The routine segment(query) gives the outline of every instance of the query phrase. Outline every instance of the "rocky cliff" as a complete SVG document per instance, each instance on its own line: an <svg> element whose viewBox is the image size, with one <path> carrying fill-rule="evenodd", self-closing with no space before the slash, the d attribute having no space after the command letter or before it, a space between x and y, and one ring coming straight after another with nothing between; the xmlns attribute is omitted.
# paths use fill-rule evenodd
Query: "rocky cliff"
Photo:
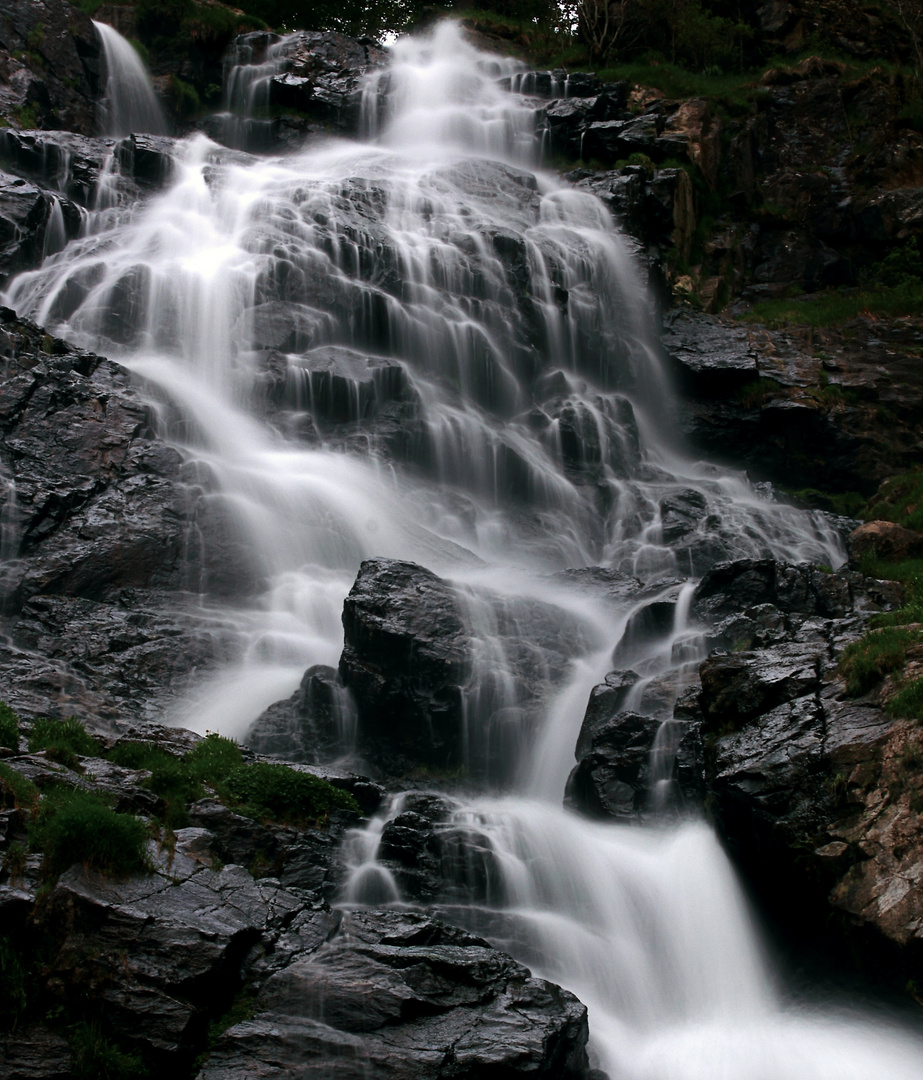
<svg viewBox="0 0 923 1080"><path fill-rule="evenodd" d="M366 560L343 607L345 643L338 665L309 668L296 692L257 718L243 766L283 760L356 799L305 821L274 820L228 792L226 775L167 799L165 777L187 767L199 738L156 725L166 705L232 654L233 630L201 596L253 600L263 573L238 535L209 467L182 454L158 435L174 421L136 375L0 310L0 686L23 723L2 752L2 877L3 1067L9 1077L74 1077L86 1068L173 1070L215 1079L333 1068L347 1076L589 1078L586 1011L578 1000L471 932L414 909L341 909L350 830L379 808L386 789L458 787L464 763L480 781L503 781L495 762L535 737L535 710L558 689L575 651L576 627L541 602L511 614L499 595L464 595L439 575L405 560ZM918 229L920 133L903 122L909 87L887 74L810 58L768 71L734 107L701 98L678 101L625 84L572 76L564 98L552 72L524 81L538 122L576 187L597 194L636 241L665 300L697 299L664 315L663 345L682 396L680 427L702 452L783 486L870 495L884 478L920 462L920 320L858 318L830 329L773 329L714 315L725 303L852 283ZM631 666L668 640L683 589L675 578L646 582L608 566L564 572L595 601L634 604L605 681L592 690L565 797L572 808L595 819L643 822L654 813L697 813L712 819L775 921L791 939L816 938L918 993L923 980L922 750L919 723L886 710L895 678L850 691L842 651L868 634L870 621L905 602L900 586L860 571L758 560L726 561L726 536L691 488L657 507L665 530L699 577L690 610L709 657L679 678L649 680ZM0 36L0 165L0 281L31 267L81 234L88 210L146 199L170 178L173 140L139 135L120 140L95 138L101 73L93 28L75 8L46 2L14 5ZM320 316L265 303L255 321L263 415L309 444L327 437L401 458L422 441L421 398L402 367L337 346L304 349ZM356 130L362 76L384 62L380 49L336 35L300 34L271 78L272 117L248 132L208 117L200 127L233 145L282 149L323 132ZM451 827L449 796L413 790L381 828L379 896L436 905L487 895L497 875L488 855ZM143 868L114 878L89 858L55 870L33 840L62 787L101 796L114 813L145 822ZM569 478L592 490L605 469L640 468L637 426L628 400L615 395L603 426L569 402L563 376L537 382L531 423L556 433ZM479 738L462 727L479 657L469 629L471 604L490 606L492 641L506 659L521 712ZM80 750L37 745L32 717L79 717L100 742ZM805 38L807 9L770 4L763 22L793 48ZM231 60L265 63L276 37L258 32L237 40ZM495 468L507 495L528 475L525 460L509 447ZM328 767L351 724L362 774ZM522 175L497 165L492 188L522 196ZM140 745L166 754L168 764L119 764ZM353 193L369 230L378 196L368 185ZM492 248L520 273L523 254L500 233ZM664 775L649 752L668 713ZM306 352L296 388L281 354ZM246 150L214 147L215 165L245 160ZM111 334L134 333L128 299ZM919 660L912 644L902 677L913 679ZM851 22L842 31L858 50L864 40ZM328 307L355 302L330 290Z"/></svg>

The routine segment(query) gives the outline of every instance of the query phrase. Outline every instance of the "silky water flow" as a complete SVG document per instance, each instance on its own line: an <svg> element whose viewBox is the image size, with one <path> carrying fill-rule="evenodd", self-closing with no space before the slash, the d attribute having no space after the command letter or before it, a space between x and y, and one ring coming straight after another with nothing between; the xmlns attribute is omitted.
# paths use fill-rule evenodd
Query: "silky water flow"
<svg viewBox="0 0 923 1080"><path fill-rule="evenodd" d="M660 505L683 492L705 509L715 543L731 555L841 564L841 542L822 517L783 506L751 488L743 477L691 459L673 440L670 389L654 347L649 300L628 246L600 202L539 169L535 106L504 87L526 87L515 64L477 53L449 23L428 36L397 41L389 70L370 77L365 91L364 142L327 141L285 158L242 157L197 134L177 143L170 188L140 205L111 206L88 219L82 236L11 283L4 301L67 339L120 361L136 373L158 409L163 433L202 472L247 546L263 595L237 607L202 594L196 603L237 641L235 663L203 680L174 712L175 722L242 738L261 709L291 693L308 666L339 661L342 605L364 557L412 559L452 581L475 647L465 699L463 744L486 794L455 800L448 825L469 862L487 858L493 868L490 885L464 894L464 880L440 907L454 919L485 931L543 975L573 990L590 1008L591 1056L615 1080L916 1080L923 1070L923 1046L915 1036L882 1020L788 1003L762 948L734 874L710 828L694 820L637 827L591 823L560 808L588 693L605 675L632 614L631 605L587 596L556 570L608 566L652 582L698 574L704 548L665 539ZM673 672L677 685L705 654L688 614L691 584L674 593L674 626L656 643L626 643L642 682ZM375 858L382 825L403 805L403 796L350 840L346 905L402 901L394 880ZM232 70L227 101L241 110L258 102L280 61L276 50L258 71ZM501 624L536 642L538 694L531 694L511 665ZM667 716L652 750L652 812L668 788L673 737ZM332 391L317 375L333 364L346 375L335 426L317 420L317 394ZM388 401L411 427L379 422ZM120 116L116 70L110 65L110 111ZM279 326L291 352L266 352ZM265 387L272 377L276 407L267 409Z"/></svg>

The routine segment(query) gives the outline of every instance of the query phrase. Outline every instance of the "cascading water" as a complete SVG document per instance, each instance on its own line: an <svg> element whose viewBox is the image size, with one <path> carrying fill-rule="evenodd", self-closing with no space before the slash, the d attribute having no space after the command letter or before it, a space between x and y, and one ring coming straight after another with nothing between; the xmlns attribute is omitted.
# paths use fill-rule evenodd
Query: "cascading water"
<svg viewBox="0 0 923 1080"><path fill-rule="evenodd" d="M241 736L261 709L291 692L312 664L336 664L342 647L341 609L362 558L375 555L414 560L452 579L476 646L465 700L466 752L491 782L524 794L455 804L449 828L492 863L491 887L451 910L463 922L481 924L540 972L574 989L590 1008L593 1053L614 1080L805 1080L918 1076L923 1047L901 1031L783 1009L727 861L704 825L628 829L590 824L558 808L587 694L606 672L634 611L569 587L562 568L603 564L650 580L696 575L712 551L839 564L840 542L822 519L762 499L743 479L691 460L671 443L668 386L651 342L647 300L623 241L599 202L532 168L537 151L529 105L505 90L516 65L478 55L448 23L427 39L397 42L390 71L368 85L368 125L374 142L329 142L284 159L242 160L198 135L178 145L172 187L131 214L102 217L83 236L10 285L5 302L64 336L119 359L138 374L162 406L163 433L207 473L248 545L262 596L235 609L204 598L240 642L235 665L205 680L175 719L190 726ZM381 818L355 840L348 903L381 903L397 899L396 883L375 860ZM647 680L699 657L680 589L673 628L640 659ZM500 624L554 641L532 667L545 690L533 697L508 657ZM678 498L702 512L692 541L670 533L669 508ZM509 723L529 710L532 725ZM499 747L509 760L490 768Z"/></svg>
<svg viewBox="0 0 923 1080"><path fill-rule="evenodd" d="M106 87L102 106L103 116L102 127L105 134L120 137L134 133L167 134L168 128L145 67L132 45L116 30L107 24L93 21L103 48L106 77Z"/></svg>

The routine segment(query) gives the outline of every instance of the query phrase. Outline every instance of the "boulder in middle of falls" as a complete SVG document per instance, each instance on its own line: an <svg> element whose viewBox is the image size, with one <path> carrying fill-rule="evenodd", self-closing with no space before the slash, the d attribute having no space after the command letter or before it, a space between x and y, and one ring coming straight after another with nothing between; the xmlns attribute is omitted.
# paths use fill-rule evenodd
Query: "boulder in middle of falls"
<svg viewBox="0 0 923 1080"><path fill-rule="evenodd" d="M503 778L513 768L532 735L542 703L565 676L570 658L584 647L580 624L559 608L531 598L509 597L458 588L424 568L409 562L378 558L364 562L343 609L345 641L340 663L341 679L353 696L357 711L357 745L367 762L383 772L400 775L419 770Z"/></svg>

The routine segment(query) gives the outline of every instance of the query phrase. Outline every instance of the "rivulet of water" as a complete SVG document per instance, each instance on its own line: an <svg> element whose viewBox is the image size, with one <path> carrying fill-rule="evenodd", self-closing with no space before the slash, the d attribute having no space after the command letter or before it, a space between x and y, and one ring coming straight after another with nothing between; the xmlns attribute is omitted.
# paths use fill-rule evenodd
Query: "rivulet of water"
<svg viewBox="0 0 923 1080"><path fill-rule="evenodd" d="M362 558L388 556L417 561L453 582L475 645L464 710L465 742L501 796L456 803L450 825L499 866L494 892L453 909L461 921L490 923L497 937L540 972L575 990L589 1006L593 1054L614 1080L900 1080L920 1075L923 1049L910 1035L858 1019L786 1010L721 846L703 825L634 829L586 823L559 807L589 689L604 677L638 601L616 602L571 588L563 568L603 565L652 581L694 577L704 549L664 538L664 505L683 497L702 509L702 540L733 557L764 556L840 564L840 541L825 520L761 498L743 477L694 460L671 438L673 399L654 340L648 300L626 244L600 202L539 169L534 105L507 90L517 65L479 54L450 23L428 36L397 42L389 69L368 79L363 142L317 142L286 158L231 155L200 134L178 143L170 188L127 213L100 215L77 240L10 284L4 302L71 340L118 359L141 377L163 416L163 435L204 472L246 545L261 592L246 602L202 598L238 636L235 663L206 677L173 719L242 738L261 709L292 692L309 665L336 664L342 647L341 610ZM679 590L675 625L635 660L648 680L700 659L701 642L688 618L688 588ZM375 861L383 817L354 842L350 903L399 901L395 880ZM526 684L510 653L511 631L528 649L540 694ZM235 75L235 94L257 101L263 71Z"/></svg>

